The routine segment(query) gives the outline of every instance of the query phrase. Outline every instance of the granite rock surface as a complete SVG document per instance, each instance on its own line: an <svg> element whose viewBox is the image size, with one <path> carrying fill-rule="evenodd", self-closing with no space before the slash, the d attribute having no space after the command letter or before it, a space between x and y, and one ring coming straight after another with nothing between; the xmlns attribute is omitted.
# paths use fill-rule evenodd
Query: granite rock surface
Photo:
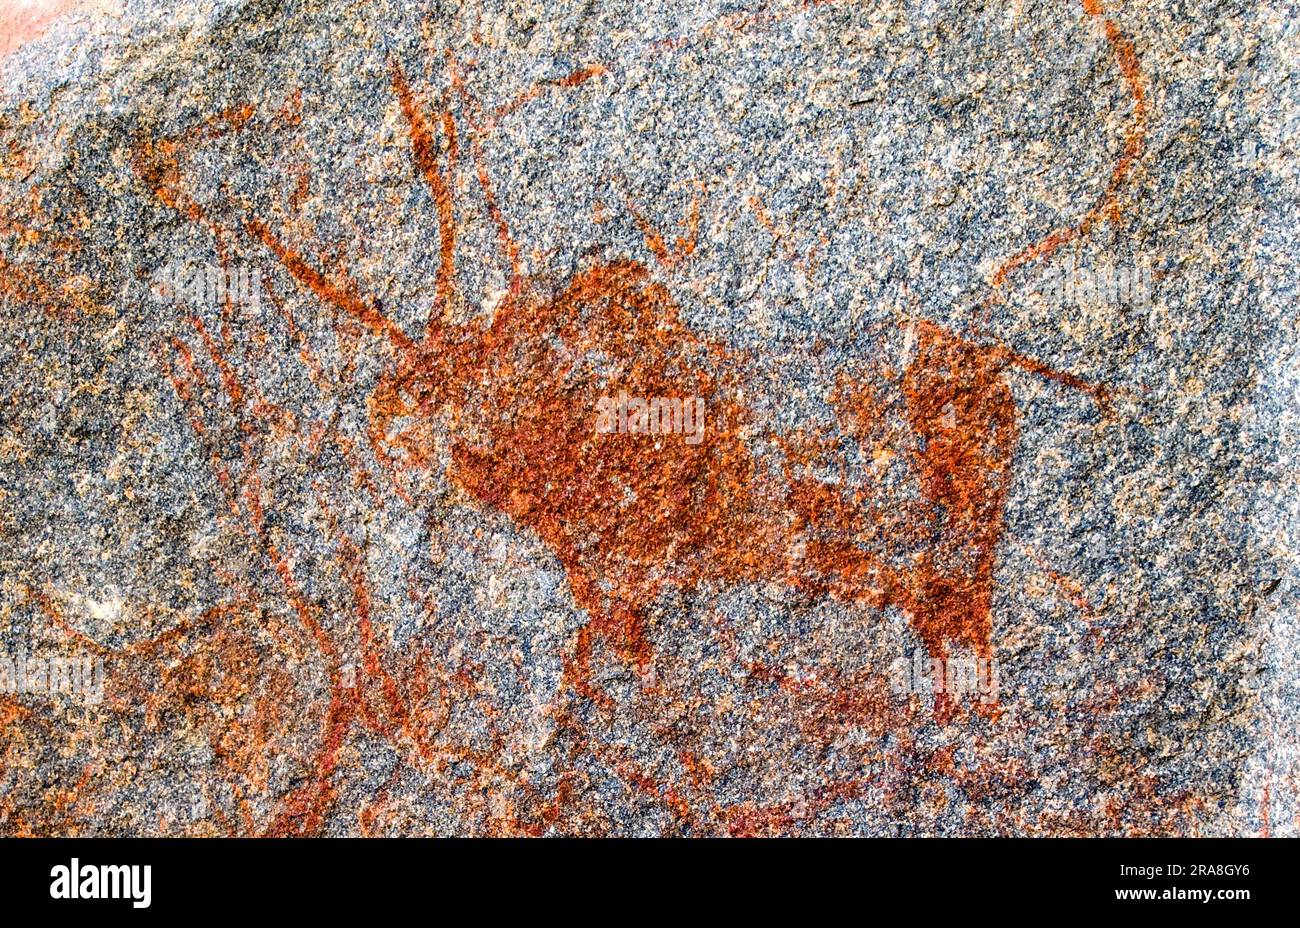
<svg viewBox="0 0 1300 928"><path fill-rule="evenodd" d="M2 835L1295 835L1297 831L1297 493L1296 215L1300 31L1289 3L1036 0L403 2L392 0L99 0L7 5L0 62L0 830Z"/></svg>

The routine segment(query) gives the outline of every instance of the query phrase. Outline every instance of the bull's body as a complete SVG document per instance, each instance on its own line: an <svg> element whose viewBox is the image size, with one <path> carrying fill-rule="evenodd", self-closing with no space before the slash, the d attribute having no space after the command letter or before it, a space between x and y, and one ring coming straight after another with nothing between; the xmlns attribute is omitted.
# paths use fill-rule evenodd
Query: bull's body
<svg viewBox="0 0 1300 928"><path fill-rule="evenodd" d="M870 495L828 485L804 474L798 442L786 439L785 477L777 477L755 457L755 427L738 398L737 358L723 346L700 339L682 324L669 293L638 263L599 265L578 275L561 293L546 298L522 288L499 308L492 322L435 335L415 352L372 402L373 433L391 461L428 466L433 461L431 421L448 424L449 479L470 496L536 532L564 565L575 600L591 617L577 645L576 681L586 688L585 661L597 639L613 644L626 659L644 667L653 654L645 623L646 609L667 587L741 583L770 584L906 612L932 655L943 656L951 644L989 654L991 580L1015 441L1015 408L1001 375L1006 362L929 324L918 326L917 352L900 381L910 432L893 437L913 464L920 503L889 514ZM674 434L605 434L596 428L599 399L622 391L635 395L701 397L708 412L703 440L695 445ZM848 433L862 430L851 409L843 409Z"/></svg>

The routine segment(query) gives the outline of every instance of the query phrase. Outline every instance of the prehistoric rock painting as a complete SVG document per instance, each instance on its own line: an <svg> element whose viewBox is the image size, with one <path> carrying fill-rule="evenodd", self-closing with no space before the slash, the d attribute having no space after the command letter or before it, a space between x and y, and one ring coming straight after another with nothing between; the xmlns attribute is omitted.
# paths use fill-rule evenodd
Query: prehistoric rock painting
<svg viewBox="0 0 1300 928"><path fill-rule="evenodd" d="M559 94L601 94L600 80L628 62L592 61L491 108L478 96L473 64L428 42L420 59L379 46L405 147L408 185L421 185L437 259L426 270L432 301L414 326L301 212L303 200L332 179L303 166L282 188L249 194L212 180L212 163L253 134L292 152L308 149L301 91L210 109L182 135L139 129L124 157L135 183L156 208L214 249L224 270L261 255L268 316L291 337L285 351L227 294L215 321L197 308L152 352L226 509L219 517L270 581L219 575L230 594L223 604L117 647L82 632L47 588L25 587L23 601L69 641L128 670L109 677L107 711L143 704L146 728L189 731L208 758L201 830L233 834L400 833L418 831L425 801L475 834L618 833L621 820L602 797L615 787L660 832L753 834L838 829L837 809L868 796L891 816L922 807L932 823L954 814L975 831L1168 832L1196 819L1202 798L1130 766L1099 726L1146 684L1082 695L1065 721L1007 718L1002 702L891 694L886 673L848 666L809 616L833 608L852 637L895 622L934 660L998 657L999 562L1008 549L1007 498L1025 468L1015 383L1032 382L1087 406L1100 430L1120 426L1115 399L1125 388L1092 381L998 342L988 319L1019 277L1126 212L1151 120L1148 86L1134 43L1098 0L1083 0L1082 13L1102 34L1128 99L1119 151L1095 203L999 261L959 327L905 309L882 337L901 347L902 366L864 360L836 378L830 425L775 429L751 349L701 331L688 320L689 279L709 198L699 184L676 229L658 227L629 192L576 221L600 223L617 214L640 232L640 249L605 247L569 270L550 269L512 227L494 181L493 127ZM529 540L528 557L556 565L577 618L547 640L559 681L532 707L500 681L540 660L479 631L464 633L444 611L421 563L448 560L447 509ZM1044 776L1009 745L1033 726L1062 725L1126 797L1071 812L1043 812L1028 826L1014 811ZM699 399L703 439L692 443L671 432L609 433L595 427L603 398L619 395ZM93 766L42 808L7 807L7 832L81 831L115 788L112 772ZM710 618L710 597L763 596L782 617L759 648L733 622ZM355 499L376 512L409 514L423 534L417 558L378 561L377 529ZM295 318L289 291L308 297L348 347L340 365L324 361ZM802 772L829 754L860 754L862 776L821 778L788 799L780 751ZM112 297L34 278L20 288L52 314L73 314ZM1079 647L1105 646L1079 585L1047 563L1042 574L1080 615ZM333 419L308 419L275 385L286 369L307 380ZM743 34L776 26L788 13L768 12L717 19L705 31ZM485 300L463 283L467 262L503 269L505 286ZM380 745L399 759L377 781L349 778ZM290 479L313 488L310 506L288 513L276 497ZM466 215L484 213L496 241L467 245ZM782 719L779 747L750 758L770 717ZM395 598L421 616L410 629L388 618ZM341 462L347 486L311 474L327 460ZM7 725L43 724L6 699ZM949 725L968 734L969 747L926 734ZM339 426L347 407L365 418L364 437ZM791 673L787 651L812 655ZM932 780L962 794L959 809ZM669 54L688 38L645 51ZM754 214L773 225L756 196Z"/></svg>

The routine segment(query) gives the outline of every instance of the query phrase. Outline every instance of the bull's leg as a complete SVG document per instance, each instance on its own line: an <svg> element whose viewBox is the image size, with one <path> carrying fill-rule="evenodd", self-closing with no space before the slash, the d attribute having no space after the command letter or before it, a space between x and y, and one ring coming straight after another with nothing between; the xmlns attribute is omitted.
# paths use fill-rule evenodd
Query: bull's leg
<svg viewBox="0 0 1300 928"><path fill-rule="evenodd" d="M932 657L947 662L953 648L961 648L986 661L991 658L993 572L1005 525L1004 510L1018 437L1017 412L1012 395L1002 376L1006 363L1003 351L970 343L927 323L920 327L918 351L903 380L908 422L917 442L916 464L921 492L936 527L927 551L914 570L914 627ZM945 714L953 707L945 695L936 704L936 711Z"/></svg>
<svg viewBox="0 0 1300 928"><path fill-rule="evenodd" d="M613 700L594 683L592 677L593 656L597 647L602 644L644 676L653 660L654 650L648 636L644 618L645 602L629 602L606 594L581 568L568 568L568 575L576 604L588 614L588 620L576 633L573 654L565 663L565 681L580 696L591 699L603 708L610 708Z"/></svg>

